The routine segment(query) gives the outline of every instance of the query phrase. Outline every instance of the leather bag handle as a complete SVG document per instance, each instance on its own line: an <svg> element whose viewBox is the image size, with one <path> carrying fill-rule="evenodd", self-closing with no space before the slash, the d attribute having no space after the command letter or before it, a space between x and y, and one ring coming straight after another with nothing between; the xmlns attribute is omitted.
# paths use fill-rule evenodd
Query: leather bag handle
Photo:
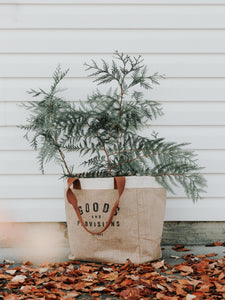
<svg viewBox="0 0 225 300"><path fill-rule="evenodd" d="M75 195L70 188L72 184L74 189L81 189L81 186L79 178L74 178L70 177L67 181L68 187L67 185L66 196L68 201L73 207L81 224L86 231L92 234L99 234L105 231L109 226L110 225L113 218L116 210L119 204L119 201L122 194L124 190L125 184L125 177L114 177L114 189L118 189L118 194L119 194L118 198L114 204L113 208L112 209L108 220L106 224L103 229L97 232L94 232L90 230L86 227L79 210L78 205L78 201Z"/></svg>

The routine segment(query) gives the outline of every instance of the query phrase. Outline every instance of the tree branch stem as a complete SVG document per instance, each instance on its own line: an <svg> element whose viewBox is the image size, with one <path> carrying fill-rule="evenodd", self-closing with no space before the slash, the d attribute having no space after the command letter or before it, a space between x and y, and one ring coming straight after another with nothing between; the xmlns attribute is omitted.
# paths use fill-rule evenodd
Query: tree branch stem
<svg viewBox="0 0 225 300"><path fill-rule="evenodd" d="M68 173L68 175L72 176L71 175L71 172L69 170L67 163L66 163L64 155L60 148L60 147L55 136L53 134L53 138L56 146L61 158L64 165ZM50 111L50 117L52 123L53 121L52 113ZM51 124L51 128L53 128L53 124Z"/></svg>
<svg viewBox="0 0 225 300"><path fill-rule="evenodd" d="M120 84L121 95L120 104L120 121L122 117L122 107L123 95L124 95L123 91L122 84ZM119 147L119 143L120 129L120 124L118 124L118 131L117 142L118 150L120 149Z"/></svg>
<svg viewBox="0 0 225 300"><path fill-rule="evenodd" d="M112 175L112 169L110 165L110 161L109 156L106 149L105 144L104 145L104 149L105 155L106 153L108 167L110 176Z"/></svg>

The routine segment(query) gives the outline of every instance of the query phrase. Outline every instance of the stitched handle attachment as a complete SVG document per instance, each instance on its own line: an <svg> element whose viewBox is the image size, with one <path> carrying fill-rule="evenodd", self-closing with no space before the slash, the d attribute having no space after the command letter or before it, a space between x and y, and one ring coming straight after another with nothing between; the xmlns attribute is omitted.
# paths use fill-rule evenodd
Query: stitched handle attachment
<svg viewBox="0 0 225 300"><path fill-rule="evenodd" d="M81 186L79 178L74 178L70 177L67 181L68 187L67 185L66 196L68 201L73 207L81 224L86 231L92 234L99 234L105 231L109 226L110 225L113 218L116 210L119 204L119 201L122 194L124 190L125 184L125 177L114 177L114 189L118 189L118 197L112 209L108 220L106 224L103 229L97 232L94 232L90 230L86 227L82 217L80 213L80 211L78 207L78 201L75 195L71 190L71 186L72 184L74 189L81 189Z"/></svg>

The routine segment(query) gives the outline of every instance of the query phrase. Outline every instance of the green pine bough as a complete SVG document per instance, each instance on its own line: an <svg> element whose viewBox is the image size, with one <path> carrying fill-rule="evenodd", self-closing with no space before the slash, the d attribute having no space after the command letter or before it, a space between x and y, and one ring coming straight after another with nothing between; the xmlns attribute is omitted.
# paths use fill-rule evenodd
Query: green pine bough
<svg viewBox="0 0 225 300"><path fill-rule="evenodd" d="M141 56L133 57L115 51L114 58L110 64L103 59L98 65L94 60L89 64L85 64L87 70L98 85L111 84L111 88L107 92L95 91L84 101L80 101L77 107L72 103L63 99L60 95L59 84L69 71L62 71L59 65L53 75L53 83L48 91L41 89L28 91L34 97L42 97L41 101L32 101L25 104L26 109L30 111L30 116L27 120L28 124L20 127L26 131L25 136L34 150L38 151L38 158L42 172L44 172L44 165L53 160L62 167L63 176L70 177L103 177L126 176L145 176L149 175L155 177L156 181L168 190L173 192L172 186L182 186L189 198L197 201L206 186L206 182L200 171L195 152L185 149L186 143L168 142L153 131L151 137L144 137L141 133L142 128L150 127L151 121L162 115L162 106L156 101L146 99L142 90L149 90L163 77L156 73L150 76ZM64 153L72 151L78 152L82 156L89 157L81 162L87 171L82 173L77 173L74 166L68 165Z"/></svg>

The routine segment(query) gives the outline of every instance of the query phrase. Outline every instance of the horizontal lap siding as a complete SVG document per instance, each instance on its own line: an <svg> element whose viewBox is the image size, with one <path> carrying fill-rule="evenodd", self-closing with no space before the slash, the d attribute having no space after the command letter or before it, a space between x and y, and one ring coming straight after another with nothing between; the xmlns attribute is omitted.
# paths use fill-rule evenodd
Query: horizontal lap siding
<svg viewBox="0 0 225 300"><path fill-rule="evenodd" d="M15 6L13 10L10 5L6 5L1 8L0 15L0 28L12 29L17 28L33 29L42 28L52 29L56 28L61 29L69 29L73 28L78 29L93 29L97 28L101 29L120 29L124 28L133 29L166 29L173 28L177 29L208 28L212 29L219 28L225 28L225 6L221 7L216 6L212 7L209 6L201 7L190 6L185 9L179 7L157 6L129 6L125 5L111 6L96 6L91 5L87 6L82 5L74 7L73 5L59 6L45 6L44 11L42 6L29 6ZM217 18L210 18L213 14Z"/></svg>
<svg viewBox="0 0 225 300"><path fill-rule="evenodd" d="M0 33L1 44L0 53L62 53L62 54L79 52L82 57L82 53L110 53L115 50L123 50L124 52L141 53L219 53L225 53L225 47L224 38L225 34L223 30L193 30L133 30L128 30L124 29L118 30L100 30L81 30L77 29L67 30L31 30L19 29L15 31L2 29Z"/></svg>
<svg viewBox="0 0 225 300"><path fill-rule="evenodd" d="M190 104L186 102L181 103L173 102L163 103L163 109L164 115L156 121L151 122L152 125L174 125L187 125L223 125L225 118L225 103L217 102L219 103L192 103L191 107ZM19 106L19 102L12 103L0 103L0 126L17 126L21 124L25 124L29 113L25 109L24 107ZM198 116L201 115L201 118Z"/></svg>
<svg viewBox="0 0 225 300"><path fill-rule="evenodd" d="M188 142L193 143L187 147L190 149L198 149L205 150L203 149L216 150L214 149L225 150L224 127L222 126L159 126L155 126L150 128L146 128L143 132L145 136L149 136L153 130L160 132L160 136L165 138L171 141L184 142ZM16 151L17 149L21 151L30 149L28 142L22 138L24 133L23 131L13 126L11 127L0 127L0 150Z"/></svg>
<svg viewBox="0 0 225 300"><path fill-rule="evenodd" d="M208 181L208 189L202 200L194 205L191 200L186 199L184 192L178 188L175 195L168 193L166 220L175 221L182 220L193 221L224 221L225 191L225 69L225 1L195 0L190 1L180 0L136 1L76 0L35 0L31 2L26 0L8 1L0 0L0 207L11 220L20 222L43 221L65 221L63 194L64 184L59 179L60 168L51 163L46 169L46 175L40 175L35 154L23 138L23 132L16 127L25 121L26 113L20 104L31 99L26 91L31 88L48 88L51 81L51 75L59 62L63 69L70 67L68 76L61 86L68 89L61 94L69 101L84 101L87 95L96 87L85 74L83 63L98 58L110 59L114 50L118 49L133 55L142 54L152 73L157 72L165 75L166 79L160 81L160 85L145 94L145 98L158 100L163 104L164 116L153 122L153 127L146 127L142 133L146 136L150 136L153 129L170 141L191 142L187 147L197 151L200 164L205 167L202 171ZM68 156L69 163L80 161L75 153Z"/></svg>
<svg viewBox="0 0 225 300"><path fill-rule="evenodd" d="M39 166L36 161L37 153L29 150L25 151L26 150L20 151L3 151L2 149L0 159L0 175L4 175L6 174L10 175L31 174L36 174L34 175L40 174ZM196 150L199 155L200 163L205 167L204 172L207 173L214 173L223 175L224 171L225 159L224 150ZM45 174L55 174L60 171L60 167L55 165L54 163L49 163L45 169ZM79 158L77 154L70 154L65 156L70 164L76 162L78 166Z"/></svg>
<svg viewBox="0 0 225 300"><path fill-rule="evenodd" d="M16 77L17 79L28 78L46 79L51 77L52 73L57 65L61 63L63 69L70 68L67 79L83 79L85 85L87 79L84 65L82 64L85 62L89 62L93 59L98 60L102 58L111 62L112 56L111 54L63 54L32 54L28 54L1 54L0 59L0 78L8 78L8 79ZM213 79L225 78L225 72L224 68L225 62L225 55L211 54L162 54L143 54L146 63L152 73L157 72L165 75L167 79L199 79L207 80L208 78ZM192 81L190 85L195 85L200 83ZM161 80L160 84L166 84L166 81ZM132 54L129 50L128 52Z"/></svg>
<svg viewBox="0 0 225 300"><path fill-rule="evenodd" d="M225 89L224 78L182 78L178 77L176 78L169 78L160 81L160 85L155 86L153 90L151 90L149 95L144 92L146 97L161 101L175 102L173 101L181 102L185 101L190 102L218 102L216 101L224 102ZM48 89L51 82L50 78L32 78L28 77L24 78L12 77L0 78L0 101L14 102L23 101L28 101L31 99L29 94L25 93L28 89L41 87L44 89ZM76 78L65 78L62 87L67 89L62 94L66 100L82 100L97 87L93 84L90 79ZM103 89L107 90L107 87L103 87Z"/></svg>
<svg viewBox="0 0 225 300"><path fill-rule="evenodd" d="M63 5L82 5L86 4L91 5L120 5L122 4L139 6L138 5L173 5L212 5L214 6L217 5L224 5L224 0L138 0L140 1L134 0L64 0L66 1L60 0L32 0L34 1L26 0L0 0L0 4L12 4L10 5L19 4L34 5L47 4L56 5L54 4Z"/></svg>

